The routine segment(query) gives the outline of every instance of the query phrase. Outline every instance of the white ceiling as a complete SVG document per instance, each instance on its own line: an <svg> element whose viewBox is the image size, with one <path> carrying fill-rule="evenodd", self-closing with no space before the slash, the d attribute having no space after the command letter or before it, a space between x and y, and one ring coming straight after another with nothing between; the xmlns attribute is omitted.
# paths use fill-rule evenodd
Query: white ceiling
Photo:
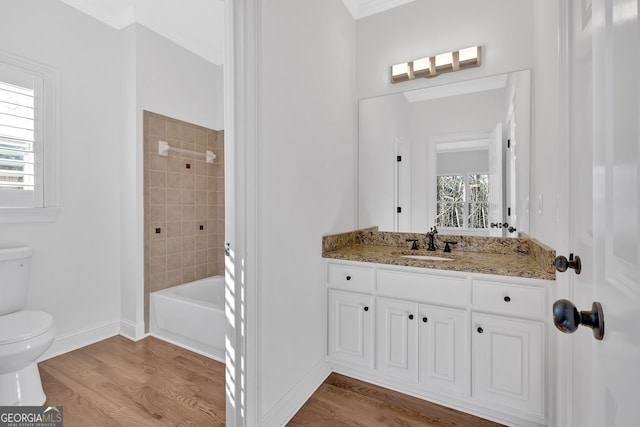
<svg viewBox="0 0 640 427"><path fill-rule="evenodd" d="M64 3L117 29L121 29L135 22L140 24L215 64L222 64L223 58L224 12L224 1L218 0L59 0Z"/></svg>
<svg viewBox="0 0 640 427"><path fill-rule="evenodd" d="M117 29L121 29L135 22L142 25L215 64L223 64L224 14L224 0L59 0L64 3ZM414 1L415 0L342 0L354 19L358 19Z"/></svg>

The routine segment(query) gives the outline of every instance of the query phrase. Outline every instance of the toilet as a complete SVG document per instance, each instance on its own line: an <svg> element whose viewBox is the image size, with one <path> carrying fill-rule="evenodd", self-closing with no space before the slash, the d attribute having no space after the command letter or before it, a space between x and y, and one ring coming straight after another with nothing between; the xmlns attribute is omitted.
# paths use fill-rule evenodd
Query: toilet
<svg viewBox="0 0 640 427"><path fill-rule="evenodd" d="M39 406L45 403L46 397L43 391L40 377L36 361L50 346L56 334L52 316L44 311L25 310L27 295L32 248L24 245L8 244L0 244L0 406Z"/></svg>

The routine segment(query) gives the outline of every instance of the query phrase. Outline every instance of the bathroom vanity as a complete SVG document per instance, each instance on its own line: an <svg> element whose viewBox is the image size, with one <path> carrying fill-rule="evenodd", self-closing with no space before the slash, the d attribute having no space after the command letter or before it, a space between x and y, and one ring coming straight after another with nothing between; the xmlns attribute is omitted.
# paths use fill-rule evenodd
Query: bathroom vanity
<svg viewBox="0 0 640 427"><path fill-rule="evenodd" d="M538 426L547 424L547 369L549 304L547 300L548 289L555 277L552 262L555 252L533 240L455 237L460 241L451 253L414 251L403 240L414 238L410 233L387 233L364 231L324 237L323 250L328 298L328 355L334 371L510 425Z"/></svg>

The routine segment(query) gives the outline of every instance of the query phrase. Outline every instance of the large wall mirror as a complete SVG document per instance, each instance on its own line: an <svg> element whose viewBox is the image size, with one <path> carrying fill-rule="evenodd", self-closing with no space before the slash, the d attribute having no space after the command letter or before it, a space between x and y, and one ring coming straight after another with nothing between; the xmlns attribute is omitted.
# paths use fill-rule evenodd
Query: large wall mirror
<svg viewBox="0 0 640 427"><path fill-rule="evenodd" d="M378 226L381 231L425 232L436 224L441 233L512 237L529 232L530 138L531 99L530 92L530 70L524 70L510 73L360 100L359 106L358 189L358 224L360 228Z"/></svg>

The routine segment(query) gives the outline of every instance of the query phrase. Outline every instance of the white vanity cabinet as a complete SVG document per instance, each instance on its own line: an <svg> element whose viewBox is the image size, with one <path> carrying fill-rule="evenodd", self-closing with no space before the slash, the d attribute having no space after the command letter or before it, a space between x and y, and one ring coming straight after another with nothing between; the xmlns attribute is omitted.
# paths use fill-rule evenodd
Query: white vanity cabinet
<svg viewBox="0 0 640 427"><path fill-rule="evenodd" d="M335 371L383 386L391 388L511 425L546 426L547 304L546 287L551 281L527 279L356 262L331 260L326 263L326 282L328 286L328 355Z"/></svg>
<svg viewBox="0 0 640 427"><path fill-rule="evenodd" d="M479 401L495 406L533 416L543 418L545 414L544 400L545 396L546 350L544 314L546 300L544 287L521 284L515 285L504 283L475 280L473 284L472 344L473 362L473 396Z"/></svg>
<svg viewBox="0 0 640 427"><path fill-rule="evenodd" d="M377 361L376 365L378 372L413 382L417 382L418 376L418 330L417 326L418 304L416 303L379 297L377 301L377 321L376 325L377 331Z"/></svg>
<svg viewBox="0 0 640 427"><path fill-rule="evenodd" d="M373 367L373 296L336 290L330 290L328 299L329 307L328 337L329 345L329 356L335 360L339 360L366 367Z"/></svg>
<svg viewBox="0 0 640 427"><path fill-rule="evenodd" d="M484 314L474 313L472 317L474 332L472 341L473 361L473 396L479 401L508 410L512 409L538 417L543 417L544 379L544 325L538 322Z"/></svg>
<svg viewBox="0 0 640 427"><path fill-rule="evenodd" d="M326 280L329 287L328 300L328 353L330 358L356 367L373 368L374 354L374 298L372 294L374 286L373 268L342 264L328 263Z"/></svg>
<svg viewBox="0 0 640 427"><path fill-rule="evenodd" d="M468 373L467 362L468 347L467 342L467 314L465 310L448 308L386 298L377 297L377 368L378 372L423 385L433 389L452 392L467 396Z"/></svg>
<svg viewBox="0 0 640 427"><path fill-rule="evenodd" d="M419 319L418 323L419 337L419 380L421 384L429 387L462 395L468 395L469 374L468 361L469 354L468 335L468 321L466 310L457 309L421 304L419 308Z"/></svg>

